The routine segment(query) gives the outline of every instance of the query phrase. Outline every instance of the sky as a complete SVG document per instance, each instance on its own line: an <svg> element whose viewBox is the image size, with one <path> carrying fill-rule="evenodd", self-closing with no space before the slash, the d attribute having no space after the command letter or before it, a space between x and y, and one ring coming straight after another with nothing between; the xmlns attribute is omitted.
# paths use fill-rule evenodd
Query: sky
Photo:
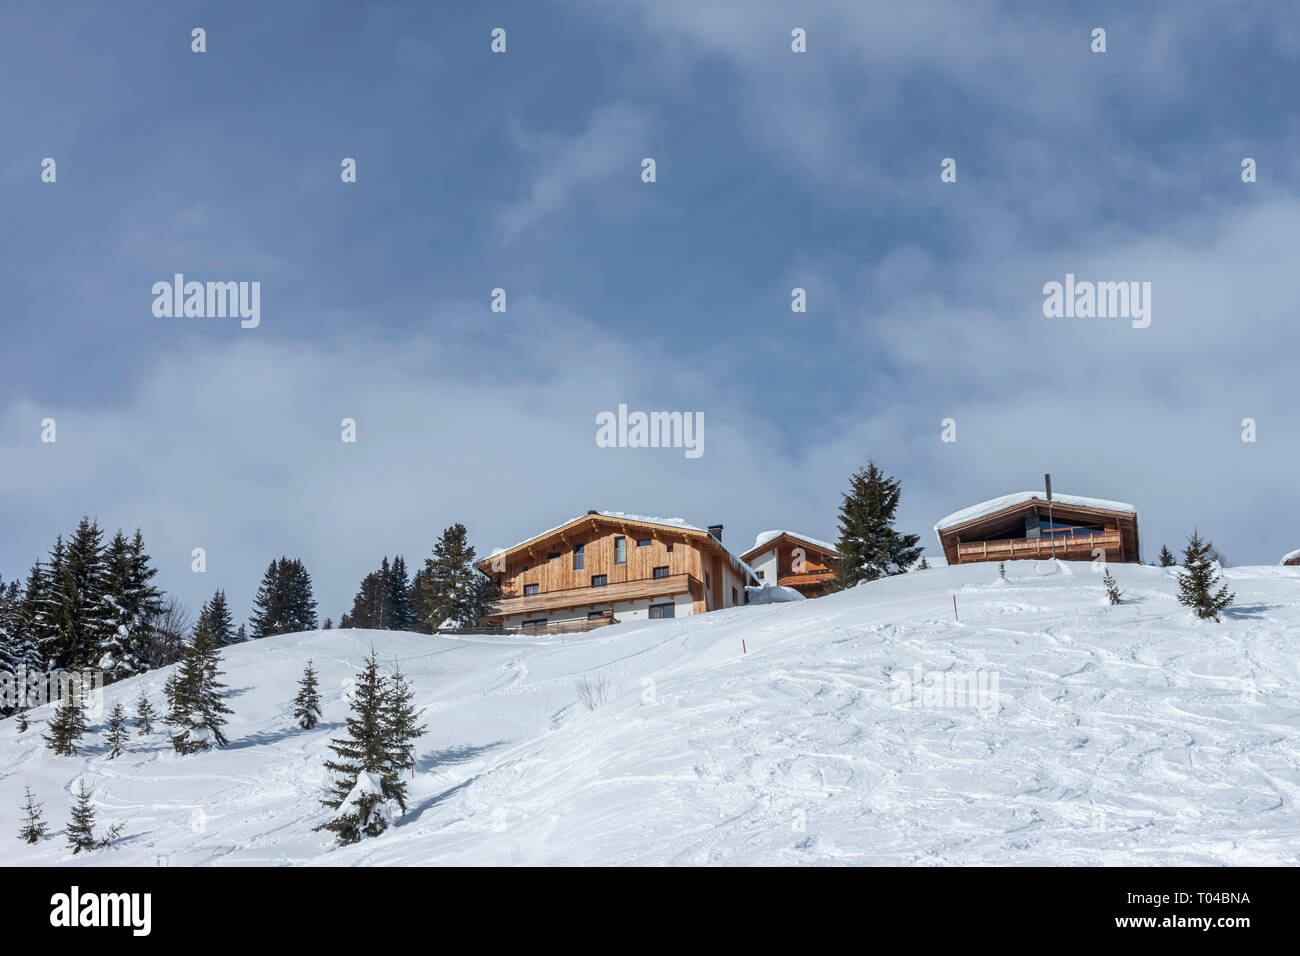
<svg viewBox="0 0 1300 956"><path fill-rule="evenodd" d="M283 554L304 559L324 618L346 612L362 576L395 552L418 566L444 527L462 522L482 555L595 508L724 525L724 542L742 552L762 530L788 528L833 541L848 477L871 459L903 484L898 524L937 553L932 525L946 514L998 495L1041 487L1135 504L1145 560L1199 528L1233 564L1273 563L1300 544L1295 237L1300 234L1299 20L1286 2L1051 5L954 0L906 3L647 0L470 4L20 3L0 7L0 223L0 576L18 578L86 513L107 528L141 529L164 588L195 607L221 587L242 619L268 561ZM190 280L260 282L261 320L155 316L153 286L178 272ZM596 416L619 407L704 415L704 449L598 447ZM1151 320L1045 317L1044 284L1078 280L1151 283ZM356 160L356 182L341 181L343 158ZM792 289L806 290L806 312L792 312ZM206 52L192 51L192 29L206 30ZM356 420L356 442L342 441L342 419ZM506 52L491 51L493 29L505 29ZM794 29L806 31L806 53L791 50ZM55 159L56 181L42 181L43 159Z"/></svg>

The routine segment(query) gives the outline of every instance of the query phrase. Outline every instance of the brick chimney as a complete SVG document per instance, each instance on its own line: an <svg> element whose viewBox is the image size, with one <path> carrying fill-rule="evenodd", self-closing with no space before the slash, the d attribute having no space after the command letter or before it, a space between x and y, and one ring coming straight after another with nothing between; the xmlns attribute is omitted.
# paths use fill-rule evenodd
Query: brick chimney
<svg viewBox="0 0 1300 956"><path fill-rule="evenodd" d="M718 543L722 542L723 524L709 525L707 531Z"/></svg>

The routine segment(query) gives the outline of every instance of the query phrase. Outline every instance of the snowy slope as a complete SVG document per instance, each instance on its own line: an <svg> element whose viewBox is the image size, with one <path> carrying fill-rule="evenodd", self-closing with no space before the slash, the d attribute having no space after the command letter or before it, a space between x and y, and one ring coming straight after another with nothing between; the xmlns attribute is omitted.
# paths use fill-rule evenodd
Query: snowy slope
<svg viewBox="0 0 1300 956"><path fill-rule="evenodd" d="M39 710L29 733L15 739L13 720L0 722L0 864L407 864L448 863L1293 864L1300 861L1300 568L1234 568L1226 572L1238 602L1220 625L1196 623L1175 601L1172 569L1111 566L1130 603L1110 608L1091 565L1013 562L1003 583L993 565L934 568L810 601L731 609L691 618L623 624L576 636L511 640L336 631L283 636L234 648L227 655L232 744L224 751L178 759L158 734L110 763L100 742L80 758L54 758L38 741L49 712ZM411 813L384 836L341 850L316 832L326 744L346 716L345 685L372 642L412 678L427 724L412 785ZM899 676L949 671L997 675L997 697L990 707L910 706L898 701ZM81 777L94 789L102 823L122 819L127 833L115 848L89 856L68 857L61 834L75 781ZM311 733L295 730L290 714L295 682L309 654L321 672L326 724ZM14 839L24 783L43 801L56 834L34 849ZM592 713L578 705L575 681L587 674L609 678L610 701ZM160 702L163 672L108 688L107 703L133 700L142 684Z"/></svg>

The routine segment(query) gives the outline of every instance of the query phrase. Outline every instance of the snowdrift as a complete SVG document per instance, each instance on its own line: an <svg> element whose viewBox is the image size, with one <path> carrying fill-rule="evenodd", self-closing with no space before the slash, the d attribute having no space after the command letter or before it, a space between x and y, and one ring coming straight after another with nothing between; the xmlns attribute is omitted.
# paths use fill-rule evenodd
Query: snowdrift
<svg viewBox="0 0 1300 956"><path fill-rule="evenodd" d="M50 708L32 712L30 731L18 736L13 719L0 722L0 855L4 865L567 864L1294 864L1300 861L1300 567L1232 568L1225 573L1238 599L1220 624L1196 622L1177 602L1173 569L1112 565L1127 603L1111 608L1090 564L1012 562L1003 583L994 564L935 568L812 600L736 608L688 618L620 624L579 635L512 639L341 630L295 634L234 647L226 653L230 746L207 754L176 757L162 732L132 740L127 754L108 760L100 715L80 757L56 758L41 743ZM341 732L350 682L373 643L384 662L401 661L428 727L412 774L409 812L381 837L342 850L313 829L328 812L320 803L329 738ZM72 858L61 836L76 785L82 778L94 792L100 827L121 820L126 832L111 849ZM295 684L309 656L320 674L325 720L313 731L297 730L291 715ZM25 784L43 804L53 834L35 847L15 840ZM159 705L166 672L155 672L106 689L105 710L146 690ZM579 680L607 680L607 701L590 711L577 700Z"/></svg>

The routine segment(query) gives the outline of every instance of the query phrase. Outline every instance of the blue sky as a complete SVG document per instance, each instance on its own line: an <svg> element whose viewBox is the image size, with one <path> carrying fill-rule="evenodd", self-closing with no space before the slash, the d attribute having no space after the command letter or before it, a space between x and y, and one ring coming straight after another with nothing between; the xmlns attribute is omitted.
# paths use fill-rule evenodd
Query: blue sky
<svg viewBox="0 0 1300 956"><path fill-rule="evenodd" d="M146 533L166 587L195 605L221 586L244 615L263 567L282 552L305 558L325 613L337 618L383 553L421 560L443 526L461 520L483 552L595 507L726 524L726 541L742 550L760 530L785 526L830 539L846 477L870 457L904 482L900 525L924 533L947 512L1054 477L1057 490L1136 503L1146 558L1200 526L1234 563L1265 563L1298 546L1294 237L1300 233L1296 109L1300 24L1287 4L1061 4L937 3L535 2L511 4L70 4L8 3L0 13L0 57L7 66L0 144L0 279L7 293L0 370L0 575L16 577L83 513ZM674 449L597 449L594 416L618 406L704 412L706 454L692 461ZM153 317L151 286L178 271L193 279L261 281L262 323ZM1041 287L1065 276L1153 283L1153 323L1043 317ZM357 158L358 183L340 183L341 158ZM356 445L338 440L342 417L358 420ZM207 574L190 573L191 548L208 550ZM808 313L789 311L793 287L808 289ZM40 443L40 420L58 421L58 443ZM942 158L957 159L958 182L939 182ZM507 53L489 52L492 28L507 29ZM488 310L492 288L507 289L507 313ZM790 52L792 28L808 31L808 53ZM1107 29L1107 53L1089 51L1092 28ZM1258 161L1258 183L1241 183L1244 156ZM190 52L193 27L207 29L207 53ZM644 156L656 158L658 182L639 181ZM39 180L45 156L57 160L57 183ZM940 421L952 417L958 442L940 443ZM1246 417L1257 420L1258 441L1240 441Z"/></svg>

